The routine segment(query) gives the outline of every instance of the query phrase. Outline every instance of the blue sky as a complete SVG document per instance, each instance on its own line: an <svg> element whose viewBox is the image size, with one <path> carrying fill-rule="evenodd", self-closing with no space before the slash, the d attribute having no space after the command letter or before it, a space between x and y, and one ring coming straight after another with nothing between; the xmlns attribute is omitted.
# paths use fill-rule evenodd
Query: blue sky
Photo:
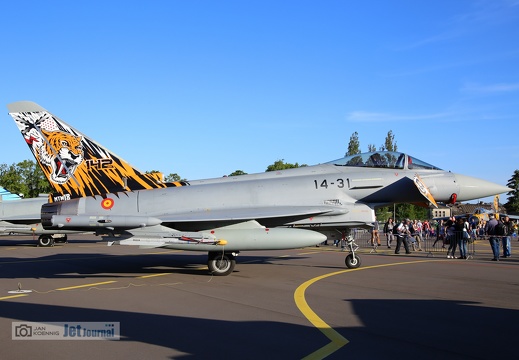
<svg viewBox="0 0 519 360"><path fill-rule="evenodd" d="M17 1L1 2L0 36L2 47L0 65L0 100L6 109L0 121L0 162L9 164L32 158L4 105L19 100L32 100L110 149L141 170L157 170L191 179L218 177L240 169L248 173L262 172L276 160L311 165L343 157L352 133L358 132L362 150L366 152L369 144L382 145L389 130L393 132L399 150L449 171L490 180L505 185L519 165L519 149L516 131L519 115L519 0L348 1Z"/></svg>

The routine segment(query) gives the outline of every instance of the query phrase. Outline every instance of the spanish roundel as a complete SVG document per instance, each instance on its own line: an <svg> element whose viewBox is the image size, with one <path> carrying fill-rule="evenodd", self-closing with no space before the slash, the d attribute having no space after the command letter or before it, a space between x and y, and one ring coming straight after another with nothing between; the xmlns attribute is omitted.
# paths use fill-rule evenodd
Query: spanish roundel
<svg viewBox="0 0 519 360"><path fill-rule="evenodd" d="M114 200L110 198L105 198L104 200L103 198L101 205L103 209L108 210L112 208L114 204Z"/></svg>

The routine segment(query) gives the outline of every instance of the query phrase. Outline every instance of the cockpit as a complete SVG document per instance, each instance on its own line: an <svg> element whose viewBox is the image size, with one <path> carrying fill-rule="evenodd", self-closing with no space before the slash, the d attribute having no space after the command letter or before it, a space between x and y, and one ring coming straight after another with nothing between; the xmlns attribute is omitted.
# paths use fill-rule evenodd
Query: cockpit
<svg viewBox="0 0 519 360"><path fill-rule="evenodd" d="M333 161L328 162L328 164L333 164L337 166L367 167L372 168L405 169L418 169L443 170L437 167L403 153L387 151L379 151L377 152L371 152L352 155Z"/></svg>

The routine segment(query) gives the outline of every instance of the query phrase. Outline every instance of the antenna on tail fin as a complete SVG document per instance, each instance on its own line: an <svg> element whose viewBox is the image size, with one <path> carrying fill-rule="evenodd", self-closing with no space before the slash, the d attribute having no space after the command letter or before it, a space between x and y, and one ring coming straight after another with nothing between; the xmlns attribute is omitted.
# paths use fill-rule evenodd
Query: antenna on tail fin
<svg viewBox="0 0 519 360"><path fill-rule="evenodd" d="M156 176L139 171L124 160L49 112L34 102L23 101L8 104L9 113L12 117L54 191L53 200L58 201L87 196L103 195L108 193L188 185L184 182L165 183L157 180Z"/></svg>

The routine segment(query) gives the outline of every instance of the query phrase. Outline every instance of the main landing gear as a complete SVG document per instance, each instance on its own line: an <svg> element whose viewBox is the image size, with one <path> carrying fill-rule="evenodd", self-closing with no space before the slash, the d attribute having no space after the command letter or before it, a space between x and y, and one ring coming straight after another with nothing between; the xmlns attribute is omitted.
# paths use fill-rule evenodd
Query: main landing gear
<svg viewBox="0 0 519 360"><path fill-rule="evenodd" d="M38 238L38 246L45 247L50 247L54 245L54 240L52 236L53 235L40 235Z"/></svg>
<svg viewBox="0 0 519 360"><path fill-rule="evenodd" d="M60 235L62 234L52 235L46 234L44 235L40 235L38 238L37 242L38 246L43 247L49 247L54 246L54 243L66 243L67 241L67 235Z"/></svg>
<svg viewBox="0 0 519 360"><path fill-rule="evenodd" d="M207 263L210 273L215 276L226 276L232 273L236 264L235 258L238 254L238 252L209 252L208 257L208 263Z"/></svg>

